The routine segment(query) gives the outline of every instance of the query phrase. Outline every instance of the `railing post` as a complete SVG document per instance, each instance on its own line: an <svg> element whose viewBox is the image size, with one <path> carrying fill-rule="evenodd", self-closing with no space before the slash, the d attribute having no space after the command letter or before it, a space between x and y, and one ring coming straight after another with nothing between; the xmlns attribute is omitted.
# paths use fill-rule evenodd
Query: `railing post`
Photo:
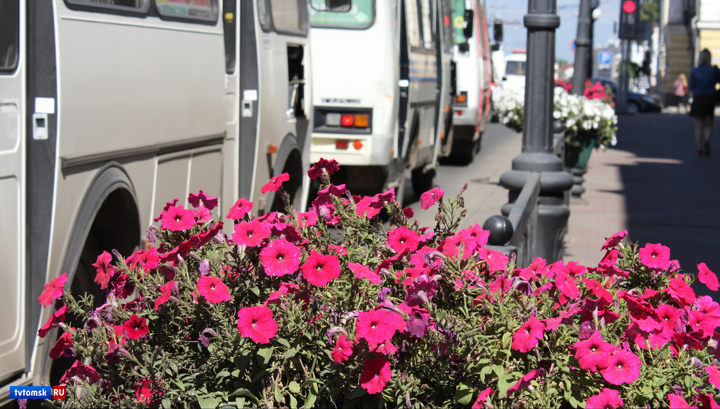
<svg viewBox="0 0 720 409"><path fill-rule="evenodd" d="M522 153L512 160L512 170L503 174L500 179L501 185L509 190L509 203L503 206L502 212L507 216L511 211L513 204L532 172L541 172L539 203L535 227L528 230L532 232L530 253L533 257L542 257L551 262L562 258L562 244L570 212L564 200L564 192L570 189L573 183L572 176L564 171L563 162L553 152L553 116L555 36L555 29L560 25L560 19L556 12L556 0L529 0L528 14L524 15L524 23L528 30L527 39L527 61L524 120Z"/></svg>

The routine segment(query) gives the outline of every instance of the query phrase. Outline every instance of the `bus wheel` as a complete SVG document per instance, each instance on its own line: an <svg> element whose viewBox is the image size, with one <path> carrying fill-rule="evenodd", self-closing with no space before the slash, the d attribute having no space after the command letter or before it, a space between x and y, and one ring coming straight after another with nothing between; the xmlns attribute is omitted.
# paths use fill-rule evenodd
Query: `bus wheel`
<svg viewBox="0 0 720 409"><path fill-rule="evenodd" d="M415 193L418 196L434 187L434 179L436 175L435 169L424 172L422 168L417 168L412 171L412 186Z"/></svg>

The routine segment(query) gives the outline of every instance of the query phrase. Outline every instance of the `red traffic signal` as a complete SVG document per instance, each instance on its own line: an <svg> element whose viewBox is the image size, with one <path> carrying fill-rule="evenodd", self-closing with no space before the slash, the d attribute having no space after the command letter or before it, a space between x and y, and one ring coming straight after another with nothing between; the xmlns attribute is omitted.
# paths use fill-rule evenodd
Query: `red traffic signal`
<svg viewBox="0 0 720 409"><path fill-rule="evenodd" d="M637 6L635 0L627 0L623 2L622 8L625 13L631 14L635 12Z"/></svg>

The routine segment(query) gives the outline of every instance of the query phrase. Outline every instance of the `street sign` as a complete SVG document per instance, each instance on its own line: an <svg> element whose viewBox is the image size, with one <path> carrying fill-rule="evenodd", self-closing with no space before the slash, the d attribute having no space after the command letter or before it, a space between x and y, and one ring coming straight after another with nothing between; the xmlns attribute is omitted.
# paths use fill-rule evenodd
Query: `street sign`
<svg viewBox="0 0 720 409"><path fill-rule="evenodd" d="M612 58L612 53L608 51L601 51L599 52L598 53L598 65L601 66L608 66L611 64Z"/></svg>
<svg viewBox="0 0 720 409"><path fill-rule="evenodd" d="M573 40L570 45L570 49L574 54L576 50L576 44L574 40Z"/></svg>

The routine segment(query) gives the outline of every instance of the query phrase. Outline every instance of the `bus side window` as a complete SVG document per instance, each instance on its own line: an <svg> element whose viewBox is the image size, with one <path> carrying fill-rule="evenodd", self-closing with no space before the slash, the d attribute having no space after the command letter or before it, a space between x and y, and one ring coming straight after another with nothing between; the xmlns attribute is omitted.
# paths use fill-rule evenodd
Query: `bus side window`
<svg viewBox="0 0 720 409"><path fill-rule="evenodd" d="M218 8L218 0L155 0L155 5L161 18L171 20L190 22L195 23L214 24L217 22ZM127 0L119 0L122 1L129 1Z"/></svg>
<svg viewBox="0 0 720 409"><path fill-rule="evenodd" d="M65 0L66 5L72 9L78 9L90 11L111 13L137 15L147 14L149 8L150 0L105 0L101 1L97 0Z"/></svg>
<svg viewBox="0 0 720 409"><path fill-rule="evenodd" d="M270 9L272 16L273 26L278 33L301 36L306 37L308 33L308 5L306 0L270 0Z"/></svg>
<svg viewBox="0 0 720 409"><path fill-rule="evenodd" d="M421 31L423 35L423 47L427 49L434 49L434 33L432 21L432 11L429 0L419 0L419 6L421 22Z"/></svg>
<svg viewBox="0 0 720 409"><path fill-rule="evenodd" d="M0 73L10 73L14 72L18 64L19 42L19 0L2 0L0 3Z"/></svg>
<svg viewBox="0 0 720 409"><path fill-rule="evenodd" d="M417 0L409 0L406 2L407 10L407 27L409 35L410 43L411 47L421 47L421 37L418 14L418 5Z"/></svg>
<svg viewBox="0 0 720 409"><path fill-rule="evenodd" d="M226 59L226 74L231 74L235 71L236 49L236 31L237 29L236 0L224 0L223 3L224 40Z"/></svg>

